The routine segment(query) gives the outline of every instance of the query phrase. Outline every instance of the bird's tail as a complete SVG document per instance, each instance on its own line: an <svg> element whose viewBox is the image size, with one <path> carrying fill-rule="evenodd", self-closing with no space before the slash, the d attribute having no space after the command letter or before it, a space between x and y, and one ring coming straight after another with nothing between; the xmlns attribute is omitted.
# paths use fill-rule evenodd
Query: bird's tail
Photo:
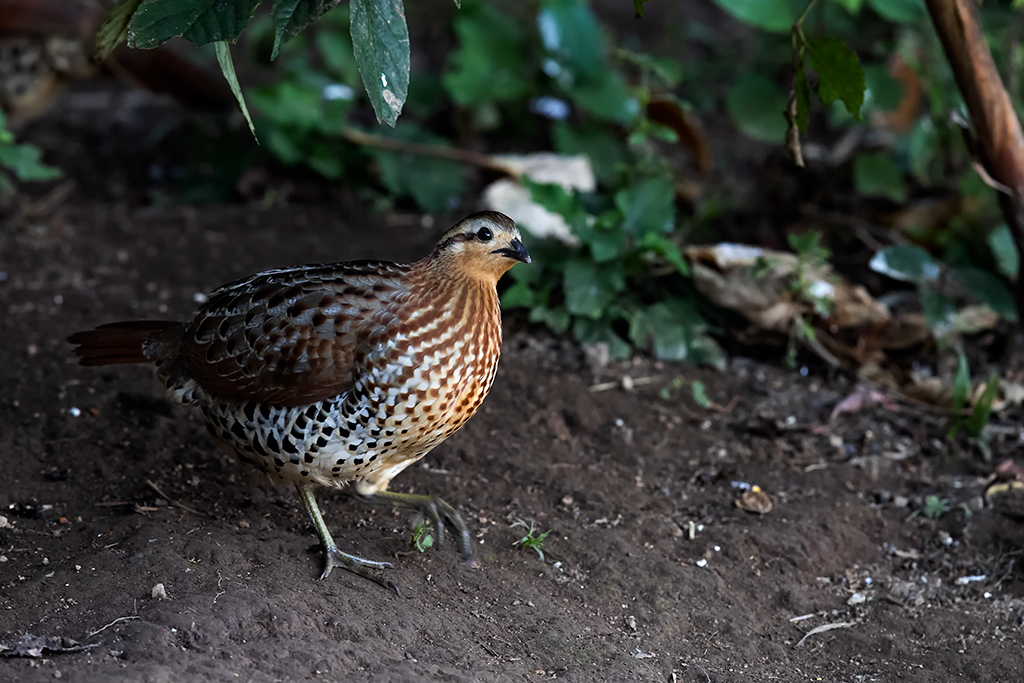
<svg viewBox="0 0 1024 683"><path fill-rule="evenodd" d="M170 321L132 321L107 324L92 330L78 332L68 337L66 341L77 346L72 351L79 359L79 363L84 366L94 366L151 362L155 360L146 354L147 345L165 332L176 328L183 329L181 323Z"/></svg>

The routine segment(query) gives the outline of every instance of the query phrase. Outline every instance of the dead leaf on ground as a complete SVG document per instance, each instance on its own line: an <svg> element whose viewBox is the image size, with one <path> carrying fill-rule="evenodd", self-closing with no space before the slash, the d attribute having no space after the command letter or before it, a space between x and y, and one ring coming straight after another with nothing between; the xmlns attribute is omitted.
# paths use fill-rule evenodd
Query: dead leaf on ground
<svg viewBox="0 0 1024 683"><path fill-rule="evenodd" d="M672 129L677 134L680 144L691 153L698 171L703 175L710 173L712 166L712 160L710 148L699 121L692 113L687 111L676 100L654 97L647 106L647 115L650 120Z"/></svg>
<svg viewBox="0 0 1024 683"><path fill-rule="evenodd" d="M16 641L0 642L0 656L9 657L22 657L37 658L42 657L46 654L69 653L82 651L98 646L99 644L86 645L66 637L36 636L26 633Z"/></svg>

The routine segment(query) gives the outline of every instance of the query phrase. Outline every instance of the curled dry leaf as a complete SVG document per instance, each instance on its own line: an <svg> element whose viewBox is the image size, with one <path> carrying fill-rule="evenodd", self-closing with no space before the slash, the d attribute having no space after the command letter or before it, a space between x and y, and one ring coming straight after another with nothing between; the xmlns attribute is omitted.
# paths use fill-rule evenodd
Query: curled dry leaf
<svg viewBox="0 0 1024 683"><path fill-rule="evenodd" d="M710 147L704 134L700 123L692 113L685 110L678 102L671 99L654 97L648 104L646 112L649 119L673 130L678 137L679 143L691 153L697 170L703 175L710 173L712 166L712 160Z"/></svg>

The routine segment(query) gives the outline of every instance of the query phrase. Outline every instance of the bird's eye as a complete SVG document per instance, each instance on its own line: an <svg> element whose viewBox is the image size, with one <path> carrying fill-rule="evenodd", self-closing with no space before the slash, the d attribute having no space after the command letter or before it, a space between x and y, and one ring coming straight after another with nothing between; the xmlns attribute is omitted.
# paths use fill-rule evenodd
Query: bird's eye
<svg viewBox="0 0 1024 683"><path fill-rule="evenodd" d="M491 231L489 228L483 227L477 232L477 236L480 240L485 242L491 240L493 236Z"/></svg>

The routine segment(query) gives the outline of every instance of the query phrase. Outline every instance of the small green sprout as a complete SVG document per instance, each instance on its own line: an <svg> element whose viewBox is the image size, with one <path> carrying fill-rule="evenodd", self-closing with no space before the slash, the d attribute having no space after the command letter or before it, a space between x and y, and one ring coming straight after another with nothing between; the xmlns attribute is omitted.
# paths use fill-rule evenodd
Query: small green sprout
<svg viewBox="0 0 1024 683"><path fill-rule="evenodd" d="M432 524L425 520L421 519L417 523L412 532L412 546L417 550L422 553L433 546L434 542Z"/></svg>
<svg viewBox="0 0 1024 683"><path fill-rule="evenodd" d="M516 545L520 546L524 549L532 549L536 551L542 562L546 559L542 547L551 530L546 531L538 535L536 533L535 521L526 522L524 519L518 519L512 524L512 528L521 527L527 530L525 535L521 538L513 543L514 547Z"/></svg>
<svg viewBox="0 0 1024 683"><path fill-rule="evenodd" d="M952 509L948 500L935 495L928 495L925 499L924 505L921 512L924 516L930 519L937 519Z"/></svg>

